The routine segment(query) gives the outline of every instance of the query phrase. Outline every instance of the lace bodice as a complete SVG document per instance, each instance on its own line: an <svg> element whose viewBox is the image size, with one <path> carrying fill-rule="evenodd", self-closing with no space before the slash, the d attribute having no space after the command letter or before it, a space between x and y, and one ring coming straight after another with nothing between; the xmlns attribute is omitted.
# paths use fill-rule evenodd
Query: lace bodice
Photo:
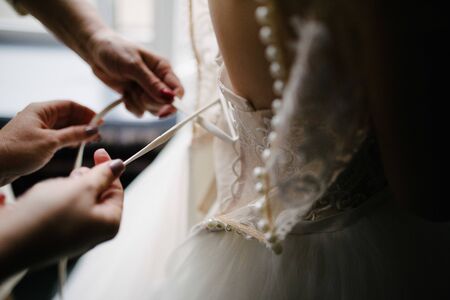
<svg viewBox="0 0 450 300"><path fill-rule="evenodd" d="M284 239L300 222L314 222L356 208L386 184L380 167L372 168L373 161L379 161L378 156L370 155L377 146L373 139L368 137L368 115L361 85L340 68L336 57L329 56L333 46L326 29L315 23L301 25L300 33L302 40L299 44L297 56L284 97L283 111L277 114L278 120L272 120L272 112L268 110L255 110L249 101L236 95L231 91L226 71L221 71L220 92L232 108L234 126L240 138L234 143L227 143L216 139L214 147L217 188L217 202L204 226L211 231L225 230L237 232L248 238L255 238L265 243L267 239L257 224L261 222L260 195L255 189L256 181L252 175L254 168L263 164L262 153L270 146L274 157L268 163L271 182L270 196L273 220L279 238ZM273 122L277 122L277 138L269 137Z"/></svg>

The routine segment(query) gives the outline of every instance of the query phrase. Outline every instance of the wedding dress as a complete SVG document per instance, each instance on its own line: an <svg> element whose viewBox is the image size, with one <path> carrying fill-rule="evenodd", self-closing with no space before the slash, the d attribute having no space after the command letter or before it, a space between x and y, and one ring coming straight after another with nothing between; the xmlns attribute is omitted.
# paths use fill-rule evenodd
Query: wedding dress
<svg viewBox="0 0 450 300"><path fill-rule="evenodd" d="M362 101L358 83L338 72L332 58L327 55L330 45L326 28L313 22L302 26L297 56L284 97L285 104L274 122L272 110L255 110L251 103L232 91L226 69L222 65L219 84L220 97L231 106L233 125L240 139L230 143L214 138L214 165L216 185L216 198L204 220L193 227L188 237L183 238L188 226L185 218L187 189L181 184L187 158L175 153L181 149L177 141L167 147L152 167L135 182L126 197L123 227L117 238L108 244L96 248L83 259L69 279L66 290L66 299L399 299L434 298L446 292L445 277L437 277L450 267L448 258L449 226L429 223L399 210L385 179L376 139L370 129L367 110ZM264 164L264 152L270 145L273 152L268 171L274 185L270 192L273 222L283 250L271 249L270 238L261 230L260 193L255 187L259 183L253 175L254 168ZM216 124L226 130L226 118L221 114ZM158 178L159 171L170 166L169 175ZM269 136L274 130L279 138L274 140ZM167 189L160 186L167 179ZM169 255L171 247L177 249Z"/></svg>
<svg viewBox="0 0 450 300"><path fill-rule="evenodd" d="M147 299L415 299L446 294L444 280L433 275L442 273L449 265L446 259L449 242L449 226L440 226L423 221L397 209L384 177L376 140L370 134L366 136L346 167L326 190L322 197L306 208L301 221L297 222L285 237L282 255L277 255L261 243L262 238L257 228L257 216L251 211L260 196L254 189L253 168L261 164L261 153L268 142L271 110L255 110L247 100L233 93L229 86L226 70L222 70L220 92L232 105L236 129L240 138L238 145L226 145L221 140L215 139L215 166L217 182L217 201L207 220L195 227L190 237L171 255L166 282L156 292L150 293ZM281 150L290 157L289 164L292 170L283 169L284 175L293 177L306 172L298 167L303 164L298 156L295 148L286 147ZM303 188L297 185L298 181L287 180L283 188L284 196L302 198ZM305 135L299 128L290 128L294 141L289 141L290 146L301 145L297 138ZM290 220L289 215L280 214L280 218ZM312 152L327 150L314 147ZM440 249L436 247L438 240L442 242ZM331 142L323 147L333 147Z"/></svg>
<svg viewBox="0 0 450 300"><path fill-rule="evenodd" d="M122 250L130 253L127 262L130 269L139 268L138 273L113 267L116 263L112 257L107 256L108 261L103 264L98 257L76 271L67 288L68 299L290 299L412 299L419 293L424 296L440 292L429 284L430 274L438 274L436 266L423 258L432 254L444 258L445 248L431 250L427 246L436 245L435 236L443 237L448 231L405 214L395 208L384 179L374 138L367 138L363 143L347 168L327 191L326 195L316 202L286 238L283 254L276 255L260 243L250 229L233 224L233 228L226 227L231 224L220 218L225 224L218 230L208 230L207 222L198 225L187 240L167 259L165 250L163 256L155 256L160 244L157 238L149 240L148 249L134 249L132 237L126 237L129 246ZM212 210L211 216L217 215L235 195L232 187L240 186L240 196L259 198L252 188L251 171L259 162L259 155L267 137L268 120L271 114L269 110L255 111L249 102L234 93L222 83L221 91L226 99L232 103L236 125L240 138L238 149L215 139L215 164L217 180L217 195L223 202ZM172 232L166 231L176 219L163 219L167 212L144 208L153 200L151 195L139 203L141 214L153 216L161 215L148 230L149 234L157 232L161 241L165 241ZM169 261L168 274L151 268L154 260ZM245 209L233 210L233 218L249 216ZM146 251L145 259L137 261L132 260L136 251ZM111 286L104 286L105 290L99 290L96 282L105 280L106 275ZM123 289L121 277L132 276L133 280L125 277L125 282L133 282L129 289ZM172 198L174 211L180 201ZM128 195L129 202L139 200ZM87 285L83 288L79 285L80 279ZM110 266L100 270L95 267L99 266ZM175 234L173 246L179 237ZM141 216L128 216L139 220ZM436 287L441 286L435 281Z"/></svg>

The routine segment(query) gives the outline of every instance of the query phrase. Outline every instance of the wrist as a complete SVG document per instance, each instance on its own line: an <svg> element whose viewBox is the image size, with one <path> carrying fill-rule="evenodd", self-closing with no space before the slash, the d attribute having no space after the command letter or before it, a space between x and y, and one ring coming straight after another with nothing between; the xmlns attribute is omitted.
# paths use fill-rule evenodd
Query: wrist
<svg viewBox="0 0 450 300"><path fill-rule="evenodd" d="M12 174L12 171L10 163L11 161L9 153L11 153L11 150L9 145L11 144L8 140L8 139L3 133L1 129L0 131L0 186L6 185L15 179L16 175Z"/></svg>
<svg viewBox="0 0 450 300"><path fill-rule="evenodd" d="M97 64L99 49L106 47L111 43L111 41L117 37L117 34L113 30L108 27L104 27L97 30L93 30L86 39L85 48L85 59L88 64L92 67Z"/></svg>

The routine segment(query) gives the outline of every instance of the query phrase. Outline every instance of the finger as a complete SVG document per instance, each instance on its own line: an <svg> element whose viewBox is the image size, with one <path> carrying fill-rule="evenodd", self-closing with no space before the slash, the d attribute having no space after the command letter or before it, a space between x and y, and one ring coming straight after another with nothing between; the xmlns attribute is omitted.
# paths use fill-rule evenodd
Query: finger
<svg viewBox="0 0 450 300"><path fill-rule="evenodd" d="M100 194L108 189L117 178L122 174L125 169L124 163L120 160L115 160L107 162L98 165L91 169L84 177L89 186L93 187L95 189L96 193Z"/></svg>
<svg viewBox="0 0 450 300"><path fill-rule="evenodd" d="M53 131L57 139L59 144L59 148L78 145L84 141L91 141L98 140L100 137L98 127L87 126L81 125L76 126L72 126L57 130Z"/></svg>
<svg viewBox="0 0 450 300"><path fill-rule="evenodd" d="M101 148L101 149L96 150L94 154L94 159L95 165L98 165L106 162L111 160L111 158L105 149Z"/></svg>
<svg viewBox="0 0 450 300"><path fill-rule="evenodd" d="M166 60L156 56L145 50L141 50L141 54L144 61L158 78L159 78L165 83L169 90L173 92L181 98L184 94L184 89L179 79L175 74L172 69L170 63Z"/></svg>
<svg viewBox="0 0 450 300"><path fill-rule="evenodd" d="M154 115L158 115L157 114L162 107L167 104L162 104L157 102L153 99L150 99L146 93L142 90L142 88L137 85L133 85L133 90L132 92L134 96L134 98L145 110L150 112Z"/></svg>
<svg viewBox="0 0 450 300"><path fill-rule="evenodd" d="M184 89L180 81L176 75L175 75L171 69L168 70L164 72L168 72L164 75L164 73L161 75L164 77L162 77L164 81L173 92L176 95L180 98L184 96Z"/></svg>
<svg viewBox="0 0 450 300"><path fill-rule="evenodd" d="M182 86L177 88L176 87L173 91L181 100L183 96L184 96L185 92L183 87Z"/></svg>
<svg viewBox="0 0 450 300"><path fill-rule="evenodd" d="M145 93L140 86L135 83L128 85L128 91L132 100L134 104L142 113L143 114L147 109L143 100L146 96Z"/></svg>
<svg viewBox="0 0 450 300"><path fill-rule="evenodd" d="M124 98L124 104L126 109L131 113L136 116L138 116L138 113L136 107L131 104L127 98Z"/></svg>
<svg viewBox="0 0 450 300"><path fill-rule="evenodd" d="M164 104L171 103L174 98L169 96L161 91L170 91L170 88L159 78L154 74L153 70L157 68L159 61L155 64L150 64L144 59L143 62L136 65L136 66L131 73L132 78L144 91L149 97L157 103Z"/></svg>
<svg viewBox="0 0 450 300"><path fill-rule="evenodd" d="M123 91L123 86L125 86L126 82L122 80L114 79L109 76L100 68L96 66L93 66L92 69L93 73L104 83L111 88L120 94L123 94L124 90Z"/></svg>
<svg viewBox="0 0 450 300"><path fill-rule="evenodd" d="M147 111L151 113L153 115L157 116L160 109L165 105L157 103L156 103L148 98L149 97L145 96L140 99L141 103L144 103L146 110Z"/></svg>
<svg viewBox="0 0 450 300"><path fill-rule="evenodd" d="M80 177L87 173L90 169L86 167L82 167L75 169L71 172L70 177Z"/></svg>
<svg viewBox="0 0 450 300"><path fill-rule="evenodd" d="M115 180L111 187L107 189L103 192L98 200L97 205L95 205L92 212L95 217L96 218L103 221L106 224L110 225L112 236L116 234L119 228L121 220L123 208L124 192L120 182L116 185L119 180Z"/></svg>
<svg viewBox="0 0 450 300"><path fill-rule="evenodd" d="M134 71L132 75L133 75L132 79L136 81L136 82L145 92L152 99L156 102L162 104L168 103L172 99L168 99L160 92L169 89L160 79L156 77L154 73L150 70L149 70L145 64L142 64L139 68Z"/></svg>
<svg viewBox="0 0 450 300"><path fill-rule="evenodd" d="M48 127L54 129L58 129L74 125L79 125L88 124L92 119L96 113L90 109L82 105L72 101L68 100L62 100L60 101L55 101L47 102L48 108L49 118L53 119L53 125Z"/></svg>
<svg viewBox="0 0 450 300"><path fill-rule="evenodd" d="M165 105L160 109L158 113L158 117L163 118L171 115L177 111L172 105Z"/></svg>
<svg viewBox="0 0 450 300"><path fill-rule="evenodd" d="M140 118L142 117L146 110L137 98L136 94L129 88L128 88L123 97L125 104L126 108L137 117Z"/></svg>
<svg viewBox="0 0 450 300"><path fill-rule="evenodd" d="M110 156L105 149L101 148L101 149L96 150L94 154L94 159L95 165L99 165L106 162L111 161L111 157ZM119 179L117 179L112 183L111 188L120 190L122 189L122 185ZM104 195L102 195L102 198L104 198Z"/></svg>

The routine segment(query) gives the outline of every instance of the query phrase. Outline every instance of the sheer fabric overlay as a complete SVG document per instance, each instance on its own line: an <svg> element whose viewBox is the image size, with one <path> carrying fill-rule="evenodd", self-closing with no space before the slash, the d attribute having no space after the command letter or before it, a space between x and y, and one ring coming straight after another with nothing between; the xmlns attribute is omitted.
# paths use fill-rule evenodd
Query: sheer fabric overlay
<svg viewBox="0 0 450 300"><path fill-rule="evenodd" d="M275 212L275 222L278 235L283 239L298 222L305 219L314 203L320 199L338 176L347 166L368 135L368 113L361 83L354 80L341 66L342 62L336 54L336 50L327 28L315 21L300 22L298 19L295 23L299 36L296 58L284 96L282 110L277 117L279 122L277 138L272 146L273 158L268 164L274 188L272 199Z"/></svg>
<svg viewBox="0 0 450 300"><path fill-rule="evenodd" d="M217 196L217 209L212 214L218 225L212 227L207 221L204 225L213 231L234 231L250 239L255 238L265 243L264 234L256 228L261 216L256 211L260 198L254 187L257 181L252 177L253 168L264 164L261 153L269 146L274 154L268 164L272 187L269 195L278 237L282 240L289 234L297 223L311 219L314 205L325 193L338 176L346 167L367 137L368 127L368 114L360 83L352 81L340 67L339 57L334 56L333 43L326 28L314 21L302 22L296 20L295 24L299 34L299 38L293 70L283 98L284 104L282 110L276 117L279 124L276 129L277 137L271 146L268 135L271 129L272 110L256 110L247 100L233 93L225 68L222 68L219 84L220 94L231 103L236 131L239 135L239 140L233 145L228 145L220 141L215 141Z"/></svg>

